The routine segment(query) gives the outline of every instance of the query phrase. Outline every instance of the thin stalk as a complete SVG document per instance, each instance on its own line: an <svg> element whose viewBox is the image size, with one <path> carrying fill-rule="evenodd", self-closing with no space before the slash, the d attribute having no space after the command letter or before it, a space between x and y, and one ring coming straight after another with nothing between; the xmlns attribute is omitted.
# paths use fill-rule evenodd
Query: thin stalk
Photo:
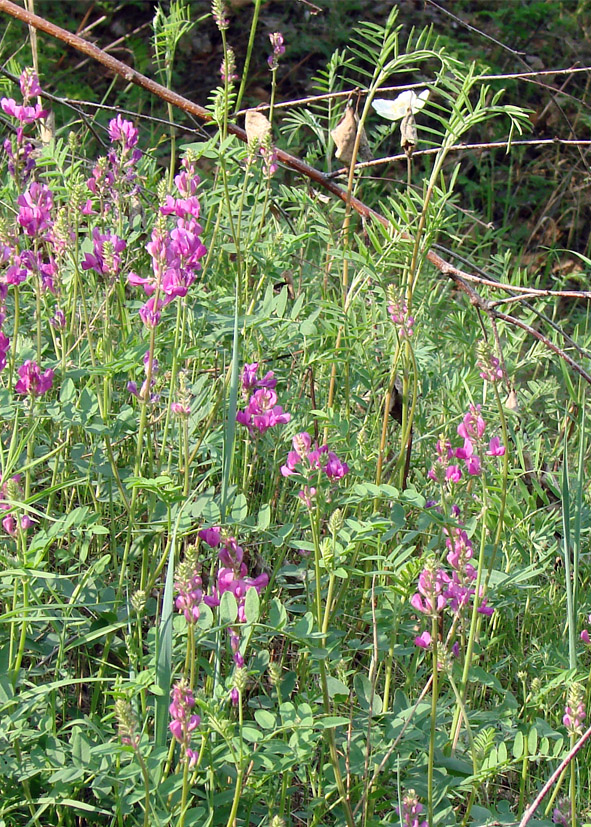
<svg viewBox="0 0 591 827"><path fill-rule="evenodd" d="M428 820L429 827L433 827L434 823L434 797L433 793L434 759L437 713L438 687L438 617L434 616L431 623L432 657L432 697L430 730L428 764L427 783L427 798Z"/></svg>
<svg viewBox="0 0 591 827"><path fill-rule="evenodd" d="M481 602L480 594L484 565L484 558L486 534L486 516L488 508L486 493L486 481L483 473L482 479L483 507L481 518L481 528L479 554L470 627L466 649L464 664L460 686L460 696L464 704L467 692L469 671L471 666L475 642L479 627L479 617L478 609ZM450 737L453 745L456 741L459 733L461 709L458 703L456 704Z"/></svg>
<svg viewBox="0 0 591 827"><path fill-rule="evenodd" d="M251 58L254 44L260 9L262 4L262 0L255 0L253 15L245 59L242 72L242 78L235 105L235 114L239 112L247 81Z"/></svg>

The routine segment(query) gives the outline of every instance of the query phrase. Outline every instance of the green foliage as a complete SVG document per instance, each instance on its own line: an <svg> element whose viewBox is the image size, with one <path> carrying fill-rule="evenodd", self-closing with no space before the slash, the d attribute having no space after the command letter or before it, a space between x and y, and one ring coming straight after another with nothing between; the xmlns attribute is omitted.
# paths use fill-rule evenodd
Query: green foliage
<svg viewBox="0 0 591 827"><path fill-rule="evenodd" d="M530 333L534 327L562 348L560 321L584 353L590 349L587 309L546 294L503 306L522 326L479 314L435 268L431 252L443 241L517 293L534 280L503 242L513 229L509 202L499 229L475 225L471 209L490 221L498 215L498 167L481 157L456 154L456 144L499 131L511 164L523 159L509 144L529 126L521 99L460 60L437 26L408 30L395 11L342 32L333 4L320 1L343 39L313 80L318 99L273 117L276 138L319 166L330 170L334 146L330 133L342 116L344 99L332 96L362 82L358 113L375 154L398 137L399 123L379 124L370 103L385 86L422 79L431 96L416 116L418 157L407 154L404 182L360 171L349 179L356 195L388 220L360 222L343 202L326 198L273 165L272 144L244 146L226 131L236 95L230 80L211 94L217 129L181 143L182 168L174 142L164 171L146 154L136 154L132 123L110 122L111 157L95 160L79 125L64 123L51 143L35 151L34 180L18 162L29 151L20 141L16 175L5 160L0 180L0 248L6 363L0 375L0 452L3 541L0 550L0 819L4 824L199 825L392 825L415 796L423 804L420 820L443 825L518 823L536 793L576 741L577 732L563 720L567 692L577 681L587 687L590 652L578 635L588 625L589 541L588 443L584 383ZM189 6L177 3L155 16L154 57L168 84L179 39L194 21ZM551 802L574 793L579 821L587 817L590 762L581 750ZM542 24L541 3L489 13L501 25ZM23 387L25 359L53 372L51 388ZM32 180L51 188L52 208L26 213ZM501 296L489 282L476 287L491 302ZM551 807L538 810L536 824L551 825ZM256 380L244 381L244 366L256 362ZM502 356L502 376L483 377ZM4 86L1 95L18 98L18 88ZM190 181L198 168L201 181L195 195ZM36 139L36 124L25 124L25 135ZM364 6L347 1L342 14ZM150 145L142 126L138 147ZM32 226L46 212L47 228Z"/></svg>

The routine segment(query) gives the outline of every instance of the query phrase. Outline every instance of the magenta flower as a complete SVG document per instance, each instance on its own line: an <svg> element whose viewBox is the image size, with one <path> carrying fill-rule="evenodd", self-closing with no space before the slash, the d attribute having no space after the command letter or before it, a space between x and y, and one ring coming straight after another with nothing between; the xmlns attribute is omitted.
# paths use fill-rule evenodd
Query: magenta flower
<svg viewBox="0 0 591 827"><path fill-rule="evenodd" d="M475 440L481 438L484 432L486 426L484 420L481 415L481 406L470 405L470 410L464 417L461 424L457 428L458 435L465 439Z"/></svg>
<svg viewBox="0 0 591 827"><path fill-rule="evenodd" d="M238 79L238 75L236 73L236 60L234 52L229 46L227 52L227 57L221 60L220 69L220 75L222 84L231 84Z"/></svg>
<svg viewBox="0 0 591 827"><path fill-rule="evenodd" d="M200 179L197 173L194 163L186 156L181 160L181 171L174 178L175 184L182 198L187 198L196 194L197 189ZM198 218L197 214L195 217Z"/></svg>
<svg viewBox="0 0 591 827"><path fill-rule="evenodd" d="M203 601L212 608L219 605L221 596L226 591L231 591L237 600L238 608L238 622L245 622L246 618L244 607L247 592L251 588L255 588L259 594L268 584L269 580L268 575L264 573L255 578L247 577L247 567L243 560L244 556L242 549L233 537L220 538L222 547L217 555L221 566L218 570L216 578L216 584L211 593L203 596ZM215 532L211 538L213 543L220 537L218 528L207 529L200 532L200 537L209 543L205 536L206 532Z"/></svg>
<svg viewBox="0 0 591 827"><path fill-rule="evenodd" d="M96 226L93 230L93 254L86 253L82 265L83 270L93 269L98 273L102 275L109 275L114 276L118 274L121 266L121 258L120 254L127 246L126 242L113 233L108 233L102 234Z"/></svg>
<svg viewBox="0 0 591 827"><path fill-rule="evenodd" d="M340 460L334 452L330 451L328 453L328 459L324 467L324 470L329 479L342 479L349 471L349 467L347 463Z"/></svg>
<svg viewBox="0 0 591 827"><path fill-rule="evenodd" d="M494 383L503 379L503 371L499 359L494 356L485 354L478 362L478 366L481 368L480 377L485 380Z"/></svg>
<svg viewBox="0 0 591 827"><path fill-rule="evenodd" d="M66 325L66 320L64 311L57 305L54 308L54 314L49 320L50 325L55 329L59 330L63 330Z"/></svg>
<svg viewBox="0 0 591 827"><path fill-rule="evenodd" d="M446 481L454 483L458 482L462 477L462 473L460 467L457 465L451 465L446 468L445 477Z"/></svg>
<svg viewBox="0 0 591 827"><path fill-rule="evenodd" d="M450 578L441 568L434 568L431 563L425 567L419 576L418 581L418 592L411 597L410 602L415 610L432 617L437 617L447 603L447 599L444 593L445 588L449 582Z"/></svg>
<svg viewBox="0 0 591 827"><path fill-rule="evenodd" d="M33 522L28 515L22 515L19 522L18 522L12 514L8 514L2 521L2 525L4 529L10 536L15 537L18 533L19 527L21 531L27 531L32 526Z"/></svg>
<svg viewBox="0 0 591 827"><path fill-rule="evenodd" d="M314 487L305 485L302 490L298 491L298 496L309 510L312 506L312 502L318 490Z"/></svg>
<svg viewBox="0 0 591 827"><path fill-rule="evenodd" d="M581 639L585 644L590 645L591 643L591 637L588 630L584 629L581 633L580 638L581 636ZM591 626L591 614L590 614L587 619L588 624Z"/></svg>
<svg viewBox="0 0 591 827"><path fill-rule="evenodd" d="M197 571L193 571L175 582L175 587L178 592L175 602L176 609L183 613L187 623L192 624L198 621L200 614L199 607L202 601L203 596L202 587L202 580Z"/></svg>
<svg viewBox="0 0 591 827"><path fill-rule="evenodd" d="M221 542L221 530L219 526L215 526L206 529L202 529L198 534L201 539L213 548L217 548Z"/></svg>
<svg viewBox="0 0 591 827"><path fill-rule="evenodd" d="M181 402L176 401L176 402L171 403L170 407L172 412L176 415L182 418L188 418L191 412L190 406Z"/></svg>
<svg viewBox="0 0 591 827"><path fill-rule="evenodd" d="M426 820L420 820L420 815L423 810L423 806L419 801L418 797L413 789L409 789L403 797L401 806L397 807L397 811L400 816L403 827L429 827Z"/></svg>
<svg viewBox="0 0 591 827"><path fill-rule="evenodd" d="M414 641L417 646L426 650L430 649L431 643L431 634L425 630L422 634L416 637Z"/></svg>
<svg viewBox="0 0 591 827"><path fill-rule="evenodd" d="M0 106L6 114L17 119L22 124L30 124L37 120L45 118L48 114L48 110L43 109L40 103L35 104L34 106L17 104L15 100L11 98L2 98L0 101Z"/></svg>
<svg viewBox="0 0 591 827"><path fill-rule="evenodd" d="M145 326L149 328L155 328L159 324L161 317L161 310L168 302L159 298L156 303L156 296L153 296L140 308L139 313L141 319Z"/></svg>
<svg viewBox="0 0 591 827"><path fill-rule="evenodd" d="M500 442L500 438L496 436L491 438L488 451L486 453L490 456L504 456L506 448Z"/></svg>
<svg viewBox="0 0 591 827"><path fill-rule="evenodd" d="M563 716L562 722L569 732L568 734L581 735L583 722L586 717L585 704L581 697L575 704L569 697L569 702L565 707L565 712Z"/></svg>
<svg viewBox="0 0 591 827"><path fill-rule="evenodd" d="M42 91L39 83L38 76L33 68L28 67L23 70L19 79L20 90L24 100L28 100L33 97L41 94Z"/></svg>
<svg viewBox="0 0 591 827"><path fill-rule="evenodd" d="M8 336L4 332L0 331L0 371L6 367L7 361L7 356L10 346L10 340Z"/></svg>
<svg viewBox="0 0 591 827"><path fill-rule="evenodd" d="M19 378L15 385L15 392L21 394L30 394L33 396L39 396L44 394L51 389L53 383L54 373L53 369L46 369L42 375L39 367L35 361L27 360L18 370Z"/></svg>
<svg viewBox="0 0 591 827"><path fill-rule="evenodd" d="M49 188L44 184L33 182L25 193L18 196L17 203L20 207L17 219L19 224L24 228L27 235L32 236L38 235L42 231L49 228L52 223L50 214L53 207L53 195Z"/></svg>
<svg viewBox="0 0 591 827"><path fill-rule="evenodd" d="M276 70L279 62L279 57L285 53L284 39L282 33L276 32L269 34L269 38L273 51L273 52L268 58L268 63L271 70Z"/></svg>
<svg viewBox="0 0 591 827"><path fill-rule="evenodd" d="M252 372L252 366L248 365L248 373L243 372L243 389L246 382L250 382L255 377L255 384L260 387L253 393L245 409L237 412L235 420L248 428L251 435L261 434L270 428L280 424L285 424L290 421L291 415L283 410L281 406L277 404L277 395L271 386L276 386L276 381L273 377L273 373L269 372L262 380L256 380L256 367Z"/></svg>
<svg viewBox="0 0 591 827"><path fill-rule="evenodd" d="M137 384L134 380L127 383L127 390L138 399L143 400L148 398L148 392L154 387L159 369L159 361L153 356L152 363L150 380L150 384L148 389L148 381L147 377L150 363L150 351L146 351L143 358L144 371L146 378L142 384L141 389L138 390ZM151 394L149 399L152 404L159 400L159 394Z"/></svg>
<svg viewBox="0 0 591 827"><path fill-rule="evenodd" d="M401 338L413 336L414 317L410 316L408 310L408 305L404 299L393 297L388 307L388 312L392 322L398 331L398 334Z"/></svg>
<svg viewBox="0 0 591 827"><path fill-rule="evenodd" d="M200 725L200 716L196 714L191 714L195 704L194 694L185 682L181 681L174 686L172 690L172 701L169 707L169 712L172 719L169 725L169 729L176 740L187 747L190 741L190 734Z"/></svg>
<svg viewBox="0 0 591 827"><path fill-rule="evenodd" d="M108 131L110 140L113 143L117 142L122 144L125 149L129 149L137 145L139 132L132 122L125 120L119 113L116 118L111 120L109 123Z"/></svg>

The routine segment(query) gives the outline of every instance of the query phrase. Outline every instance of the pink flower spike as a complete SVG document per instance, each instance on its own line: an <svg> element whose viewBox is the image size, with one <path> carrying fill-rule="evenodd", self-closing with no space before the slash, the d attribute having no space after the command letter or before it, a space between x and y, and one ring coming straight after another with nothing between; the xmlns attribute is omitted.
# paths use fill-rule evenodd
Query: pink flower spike
<svg viewBox="0 0 591 827"><path fill-rule="evenodd" d="M15 385L15 392L21 394L25 394L29 393L33 396L41 396L51 389L53 383L54 373L53 369L47 369L42 375L38 364L28 359L18 370L19 379Z"/></svg>
<svg viewBox="0 0 591 827"><path fill-rule="evenodd" d="M581 639L585 644L590 645L591 643L591 639L588 629L587 631L586 629L582 631L580 635Z"/></svg>

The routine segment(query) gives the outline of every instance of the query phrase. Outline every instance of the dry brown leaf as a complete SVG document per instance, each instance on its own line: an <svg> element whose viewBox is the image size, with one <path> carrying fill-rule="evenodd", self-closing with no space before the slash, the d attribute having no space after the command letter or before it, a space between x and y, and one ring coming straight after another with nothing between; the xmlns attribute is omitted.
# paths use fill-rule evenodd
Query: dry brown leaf
<svg viewBox="0 0 591 827"><path fill-rule="evenodd" d="M519 406L516 389L512 387L509 393L505 402L505 407L513 412L517 413L519 409Z"/></svg>
<svg viewBox="0 0 591 827"><path fill-rule="evenodd" d="M403 118L400 125L401 137L401 145L404 151L407 152L411 151L416 146L418 138L416 124L412 108L409 107L406 114Z"/></svg>
<svg viewBox="0 0 591 827"><path fill-rule="evenodd" d="M262 145L270 138L272 129L271 124L266 116L260 111L253 109L249 109L245 115L245 128L249 145L255 144Z"/></svg>
<svg viewBox="0 0 591 827"><path fill-rule="evenodd" d="M335 156L346 164L350 164L352 160L354 147L358 128L359 120L351 105L347 107L341 120L338 124L331 132L331 136L336 145ZM358 152L358 161L370 161L372 156L365 132L362 126Z"/></svg>

